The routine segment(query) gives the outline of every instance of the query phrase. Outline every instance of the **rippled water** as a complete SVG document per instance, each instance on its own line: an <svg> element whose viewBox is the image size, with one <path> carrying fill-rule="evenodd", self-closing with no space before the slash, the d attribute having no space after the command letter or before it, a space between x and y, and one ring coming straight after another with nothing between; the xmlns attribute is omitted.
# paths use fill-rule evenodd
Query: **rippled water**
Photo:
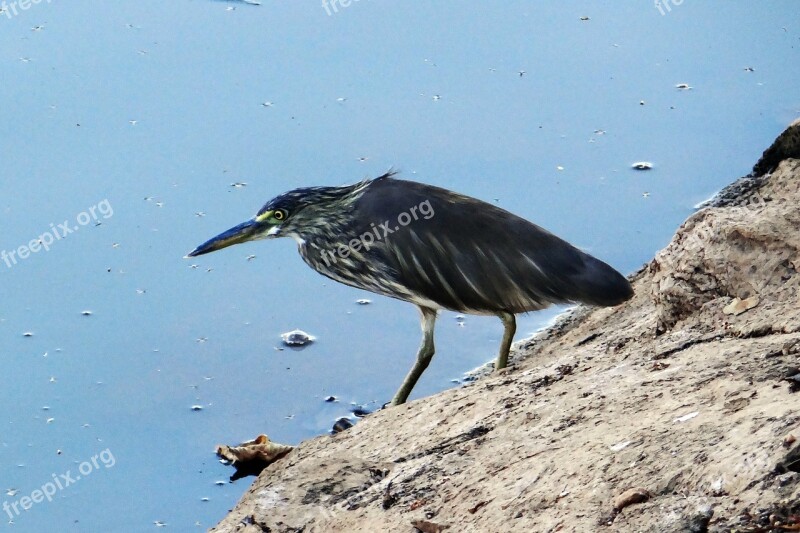
<svg viewBox="0 0 800 533"><path fill-rule="evenodd" d="M413 306L335 284L306 268L289 240L246 244L188 262L182 256L201 241L248 218L270 197L297 186L343 184L396 167L402 175L482 198L535 221L629 273L665 244L692 206L749 169L777 133L800 112L799 36L796 2L772 2L769 11L747 2L621 3L603 7L594 2L536 5L527 2L402 4L366 0L326 10L320 2L227 2L196 0L105 2L53 0L36 4L0 3L0 128L3 144L0 154L0 251L16 253L0 260L0 346L4 370L0 376L0 504L9 530L141 531L164 525L178 532L210 527L239 499L250 481L226 482L232 472L213 457L214 446L265 434L289 444L326 431L355 404L372 409L390 398L411 364L419 341L418 318ZM495 354L501 334L500 320L444 313L437 331L438 353L412 397L433 394ZM280 334L298 328L317 338L301 350L283 349ZM553 316L554 310L521 318L518 338L533 331ZM653 163L650 171L631 168L640 161Z"/></svg>

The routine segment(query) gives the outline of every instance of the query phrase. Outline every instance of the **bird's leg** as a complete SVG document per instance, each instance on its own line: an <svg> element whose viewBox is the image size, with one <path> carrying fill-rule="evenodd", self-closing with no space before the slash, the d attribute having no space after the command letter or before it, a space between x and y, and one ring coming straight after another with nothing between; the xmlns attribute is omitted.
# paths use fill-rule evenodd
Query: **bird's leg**
<svg viewBox="0 0 800 533"><path fill-rule="evenodd" d="M411 391L426 368L429 364L435 352L434 341L434 329L436 317L436 310L420 306L421 316L422 341L418 351L416 362L408 374L391 402L392 405L399 405L405 403Z"/></svg>
<svg viewBox="0 0 800 533"><path fill-rule="evenodd" d="M516 324L515 317L513 314L506 312L502 312L498 314L504 325L504 333L499 352L495 365L495 370L504 369L507 365L510 348L516 331Z"/></svg>

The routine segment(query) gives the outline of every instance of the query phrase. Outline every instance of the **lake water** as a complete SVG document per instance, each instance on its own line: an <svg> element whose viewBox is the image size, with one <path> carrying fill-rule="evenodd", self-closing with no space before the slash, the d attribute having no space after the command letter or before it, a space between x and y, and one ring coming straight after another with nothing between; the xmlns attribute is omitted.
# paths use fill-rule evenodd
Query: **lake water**
<svg viewBox="0 0 800 533"><path fill-rule="evenodd" d="M389 400L414 359L420 336L415 307L332 283L306 267L290 240L251 243L188 261L182 256L196 245L249 217L269 198L297 186L346 184L394 167L404 176L476 196L535 221L629 274L650 259L697 203L751 168L763 150L800 111L800 19L796 1L711 3L698 0L618 3L439 2L422 5L364 0L348 3L262 1L262 5L208 0L131 1L45 0L35 3L0 1L0 170L0 292L0 401L0 530L149 531L163 524L176 531L197 531L215 524L245 491L251 479L226 483L233 470L216 461L213 447L267 433L278 442L293 443L325 432L355 404L372 409ZM411 398L431 395L495 355L502 331L499 320L444 313L437 326L437 354ZM304 350L280 349L280 334L299 327L319 339ZM518 339L543 326L556 312L521 316ZM640 159L654 163L649 172L630 169Z"/></svg>

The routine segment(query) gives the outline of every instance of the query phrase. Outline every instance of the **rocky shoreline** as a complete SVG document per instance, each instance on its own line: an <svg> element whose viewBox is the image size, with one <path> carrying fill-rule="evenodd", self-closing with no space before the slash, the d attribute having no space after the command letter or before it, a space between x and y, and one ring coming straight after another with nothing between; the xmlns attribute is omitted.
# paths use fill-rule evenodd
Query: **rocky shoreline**
<svg viewBox="0 0 800 533"><path fill-rule="evenodd" d="M628 303L613 309L578 309L541 335L516 343L511 367L462 387L372 414L347 431L306 441L262 471L238 504L212 531L223 532L522 532L589 531L629 532L722 531L761 532L800 530L800 382L800 123L794 122L764 154L751 175L735 182L683 223L668 246L631 278L637 295Z"/></svg>

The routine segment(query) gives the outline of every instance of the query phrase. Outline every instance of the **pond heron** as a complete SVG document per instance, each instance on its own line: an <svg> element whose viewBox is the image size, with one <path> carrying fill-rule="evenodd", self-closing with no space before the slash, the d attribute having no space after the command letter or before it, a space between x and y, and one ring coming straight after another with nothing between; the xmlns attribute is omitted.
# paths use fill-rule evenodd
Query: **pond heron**
<svg viewBox="0 0 800 533"><path fill-rule="evenodd" d="M251 219L207 241L187 255L197 256L251 240L288 236L297 241L300 255L311 268L337 282L416 304L421 312L422 342L414 365L392 400L392 405L403 404L434 355L434 326L438 311L444 309L471 314L499 316L505 329L494 369L505 368L516 327L515 314L542 309L557 303L582 303L599 306L615 306L633 297L631 283L616 270L542 228L499 207L442 188L395 178L393 172L347 186L296 188L269 201Z"/></svg>

